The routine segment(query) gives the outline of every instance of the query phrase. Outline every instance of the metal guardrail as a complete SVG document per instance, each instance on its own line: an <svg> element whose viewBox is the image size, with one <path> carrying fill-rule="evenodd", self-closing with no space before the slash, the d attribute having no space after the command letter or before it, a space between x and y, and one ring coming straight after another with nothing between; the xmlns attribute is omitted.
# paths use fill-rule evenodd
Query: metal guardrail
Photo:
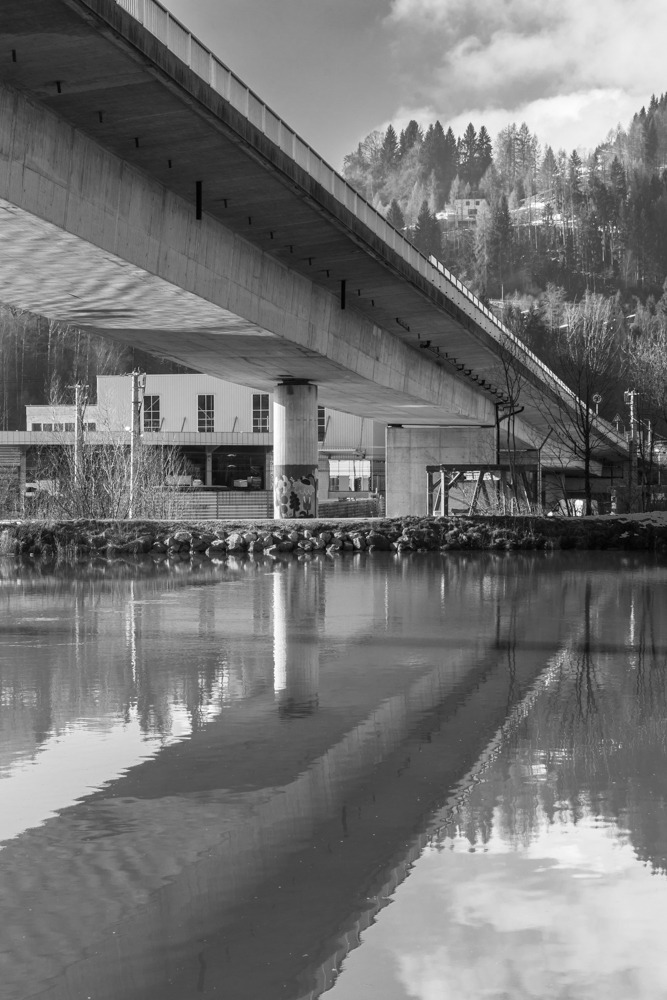
<svg viewBox="0 0 667 1000"><path fill-rule="evenodd" d="M509 341L531 369L550 385L574 401L576 395L457 278L433 256L427 258L397 230L307 143L157 0L116 0L117 4L126 10L194 72L226 100L371 230L436 287L444 292L442 281L457 290L467 304L482 314L490 328L480 323L483 329L502 344ZM617 436L612 425L599 418L607 435L613 439ZM466 310L464 302L456 304L479 323L480 317ZM450 287L446 294L453 295Z"/></svg>

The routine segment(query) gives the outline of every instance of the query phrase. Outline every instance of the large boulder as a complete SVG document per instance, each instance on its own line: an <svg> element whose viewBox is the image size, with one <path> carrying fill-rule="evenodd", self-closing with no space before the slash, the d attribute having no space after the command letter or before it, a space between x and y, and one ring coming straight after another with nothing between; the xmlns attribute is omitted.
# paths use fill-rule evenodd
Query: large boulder
<svg viewBox="0 0 667 1000"><path fill-rule="evenodd" d="M385 551L389 551L391 548L391 544L388 538L384 535L374 531L370 531L366 537L366 542L369 547L374 546L376 550Z"/></svg>
<svg viewBox="0 0 667 1000"><path fill-rule="evenodd" d="M227 550L230 552L241 552L245 550L247 544L242 534L238 532L232 532L227 539Z"/></svg>

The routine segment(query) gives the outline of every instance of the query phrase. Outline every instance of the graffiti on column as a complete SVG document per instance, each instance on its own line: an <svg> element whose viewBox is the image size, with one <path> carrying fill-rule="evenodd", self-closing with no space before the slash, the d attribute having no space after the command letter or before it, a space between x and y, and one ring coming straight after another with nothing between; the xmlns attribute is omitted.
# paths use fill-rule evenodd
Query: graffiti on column
<svg viewBox="0 0 667 1000"><path fill-rule="evenodd" d="M313 471L304 475L292 477L286 474L276 476L274 482L274 491L276 512L280 512L279 516L285 518L315 517L316 506L317 470Z"/></svg>

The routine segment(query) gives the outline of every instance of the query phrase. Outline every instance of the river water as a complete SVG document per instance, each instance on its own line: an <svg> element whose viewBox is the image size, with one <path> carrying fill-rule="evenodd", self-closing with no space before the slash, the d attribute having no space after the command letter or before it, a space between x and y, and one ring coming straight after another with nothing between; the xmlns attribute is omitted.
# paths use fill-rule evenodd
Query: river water
<svg viewBox="0 0 667 1000"><path fill-rule="evenodd" d="M208 995L233 1000L380 1000L665 999L667 962L663 940L667 917L667 562L617 553L455 553L405 556L385 554L198 562L79 565L74 570L0 564L0 991L3 1000L186 1000Z"/></svg>

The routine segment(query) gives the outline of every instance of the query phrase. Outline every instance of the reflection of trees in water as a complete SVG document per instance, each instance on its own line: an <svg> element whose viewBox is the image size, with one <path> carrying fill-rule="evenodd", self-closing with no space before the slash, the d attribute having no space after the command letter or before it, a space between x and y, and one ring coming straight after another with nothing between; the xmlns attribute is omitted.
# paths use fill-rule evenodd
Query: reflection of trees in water
<svg viewBox="0 0 667 1000"><path fill-rule="evenodd" d="M657 870L667 873L667 624L663 624L665 585L660 581L590 575L582 580L582 616L579 636L544 693L540 695L527 718L509 737L494 764L471 793L446 832L466 836L471 845L487 843L493 831L507 843L517 846L529 843L543 823L577 823L586 815L614 822L628 836L638 856ZM605 604L596 600L603 582L608 596Z"/></svg>
<svg viewBox="0 0 667 1000"><path fill-rule="evenodd" d="M267 610L260 607L261 588L254 588L254 607L238 610L242 600L233 586L224 592L235 599L221 608L217 586L224 571L188 575L189 611L182 609L181 584L164 571L158 574L152 566L111 564L82 567L78 578L75 567L50 568L19 565L2 574L7 582L0 592L4 639L13 652L0 662L0 700L4 732L12 735L11 745L25 755L49 737L64 732L76 719L100 719L103 726L136 718L142 734L166 738L171 734L174 708L185 715L193 730L200 728L213 709L221 709L231 658L236 660L232 686L246 688L265 682L260 647L233 657L235 650L247 647L243 640L252 619L266 618Z"/></svg>

